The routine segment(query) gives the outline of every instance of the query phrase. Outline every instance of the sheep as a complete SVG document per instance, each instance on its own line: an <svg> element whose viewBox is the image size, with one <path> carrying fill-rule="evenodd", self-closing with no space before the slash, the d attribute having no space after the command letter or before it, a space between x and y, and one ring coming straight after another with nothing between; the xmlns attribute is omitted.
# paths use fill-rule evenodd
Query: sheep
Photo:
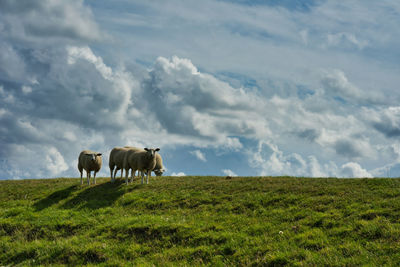
<svg viewBox="0 0 400 267"><path fill-rule="evenodd" d="M162 175L165 171L164 166L163 168L163 163L161 155L158 153L156 153L156 165L152 172L154 172L156 176L162 176ZM126 148L137 150L137 151L141 150L145 151L144 150L139 148L128 146L123 147ZM133 181L134 174L133 171L131 177ZM122 170L121 172L121 179L122 177ZM151 171L149 175L150 177L151 175Z"/></svg>
<svg viewBox="0 0 400 267"><path fill-rule="evenodd" d="M149 184L149 175L151 171L155 168L156 164L156 154L160 149L158 148L154 149L144 148L144 151L128 150L125 154L124 162L123 167L126 173L126 183L128 186L128 173L129 169L132 169L132 179L133 175L137 170L141 172L141 185L144 181L144 175L146 172L146 183Z"/></svg>
<svg viewBox="0 0 400 267"><path fill-rule="evenodd" d="M88 150L83 150L80 154L78 160L78 169L80 173L81 179L81 185L83 184L83 180L82 176L83 174L83 170L84 168L87 174L87 181L88 185L90 185L90 181L91 171L94 171L94 184L96 184L96 173L101 169L102 165L102 154Z"/></svg>
<svg viewBox="0 0 400 267"><path fill-rule="evenodd" d="M129 150L137 151L142 150L138 148L125 146L126 147L120 148L121 147L116 147L111 150L109 158L109 162L110 174L111 182L115 181L116 174L118 170L121 170L121 179L123 175L123 163L125 155L125 153ZM114 169L114 167L115 168L115 172ZM114 170L114 174L113 173Z"/></svg>
<svg viewBox="0 0 400 267"><path fill-rule="evenodd" d="M154 169L153 168L153 172L154 172L156 176L162 176L162 175L165 170L163 164L162 158L160 154L157 153L156 156L156 165ZM150 175L151 177L151 174Z"/></svg>

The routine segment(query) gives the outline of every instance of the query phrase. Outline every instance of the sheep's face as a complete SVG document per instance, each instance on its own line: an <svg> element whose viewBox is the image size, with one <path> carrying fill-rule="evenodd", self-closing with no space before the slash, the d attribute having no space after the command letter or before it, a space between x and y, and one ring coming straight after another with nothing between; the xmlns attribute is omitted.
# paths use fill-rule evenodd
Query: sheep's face
<svg viewBox="0 0 400 267"><path fill-rule="evenodd" d="M160 150L159 148L154 149L152 148L144 148L145 151L147 151L147 155L151 157L151 158L155 158L156 152Z"/></svg>
<svg viewBox="0 0 400 267"><path fill-rule="evenodd" d="M100 153L94 153L90 154L84 154L89 157L92 162L95 162L97 157L101 157L103 155Z"/></svg>
<svg viewBox="0 0 400 267"><path fill-rule="evenodd" d="M157 176L162 176L162 175L165 170L163 169L155 169L154 172L156 175Z"/></svg>

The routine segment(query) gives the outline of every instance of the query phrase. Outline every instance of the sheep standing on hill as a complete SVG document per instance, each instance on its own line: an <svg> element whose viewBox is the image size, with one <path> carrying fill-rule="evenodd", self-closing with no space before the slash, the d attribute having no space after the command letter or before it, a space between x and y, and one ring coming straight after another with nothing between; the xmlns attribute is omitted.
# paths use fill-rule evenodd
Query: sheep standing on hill
<svg viewBox="0 0 400 267"><path fill-rule="evenodd" d="M156 165L154 169L153 170L157 177L158 176L162 176L162 175L165 170L163 165L163 161L161 155L157 153L156 156Z"/></svg>
<svg viewBox="0 0 400 267"><path fill-rule="evenodd" d="M165 171L163 164L163 161L161 155L158 153L156 153L156 165L153 171L156 175L157 176L162 176L162 175ZM131 150L140 151L144 151L146 150L142 149L136 147L127 146L123 147ZM132 181L135 174L135 173L132 172L131 175ZM122 177L122 170L121 172L121 179ZM151 176L151 171L149 175Z"/></svg>
<svg viewBox="0 0 400 267"><path fill-rule="evenodd" d="M101 169L102 165L102 154L88 150L85 150L80 153L78 160L78 169L80 173L81 177L81 184L83 184L83 179L82 177L83 173L83 169L85 169L87 176L87 182L89 186L90 184L91 171L94 171L94 184L96 184L96 173Z"/></svg>
<svg viewBox="0 0 400 267"><path fill-rule="evenodd" d="M127 151L125 155L123 167L126 172L126 183L128 186L128 173L129 169L132 169L132 177L136 170L141 171L141 182L143 185L144 179L144 175L146 172L146 183L149 184L149 175L151 171L155 168L156 164L156 155L159 148L154 149L144 148L144 151L137 151L131 150Z"/></svg>
<svg viewBox="0 0 400 267"><path fill-rule="evenodd" d="M122 148L118 147L113 148L111 152L110 151L109 162L110 174L111 182L115 181L116 174L118 170L121 170L121 179L123 175L123 165L125 154L128 150L137 151L141 150L141 149L133 147L129 147L127 146Z"/></svg>

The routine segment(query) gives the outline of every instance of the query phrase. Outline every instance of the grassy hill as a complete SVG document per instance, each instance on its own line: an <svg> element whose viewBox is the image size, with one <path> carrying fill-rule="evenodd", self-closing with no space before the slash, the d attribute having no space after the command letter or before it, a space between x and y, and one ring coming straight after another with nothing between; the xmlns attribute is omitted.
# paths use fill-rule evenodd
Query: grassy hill
<svg viewBox="0 0 400 267"><path fill-rule="evenodd" d="M400 265L400 179L316 179L281 177L250 178L200 177L152 177L150 185L140 185L137 179L133 185L125 186L121 181L111 184L108 179L98 179L98 185L81 186L78 179L53 179L10 181L0 181L0 265L84 265L101 264L109 266L150 265L200 265L221 266L225 265L308 266Z"/></svg>

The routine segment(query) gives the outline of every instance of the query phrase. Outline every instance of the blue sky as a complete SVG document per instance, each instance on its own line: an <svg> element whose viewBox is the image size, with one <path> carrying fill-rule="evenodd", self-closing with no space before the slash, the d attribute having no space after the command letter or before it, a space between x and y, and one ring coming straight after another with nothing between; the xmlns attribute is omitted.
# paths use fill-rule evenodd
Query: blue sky
<svg viewBox="0 0 400 267"><path fill-rule="evenodd" d="M78 177L77 159L81 150L90 149L104 153L101 175L108 176L108 154L113 147L121 146L160 147L168 175L284 175L322 177L365 177L400 176L400 64L400 37L397 33L400 26L400 4L396 1L240 1L81 1L15 1L0 1L0 179L15 179L53 177Z"/></svg>

